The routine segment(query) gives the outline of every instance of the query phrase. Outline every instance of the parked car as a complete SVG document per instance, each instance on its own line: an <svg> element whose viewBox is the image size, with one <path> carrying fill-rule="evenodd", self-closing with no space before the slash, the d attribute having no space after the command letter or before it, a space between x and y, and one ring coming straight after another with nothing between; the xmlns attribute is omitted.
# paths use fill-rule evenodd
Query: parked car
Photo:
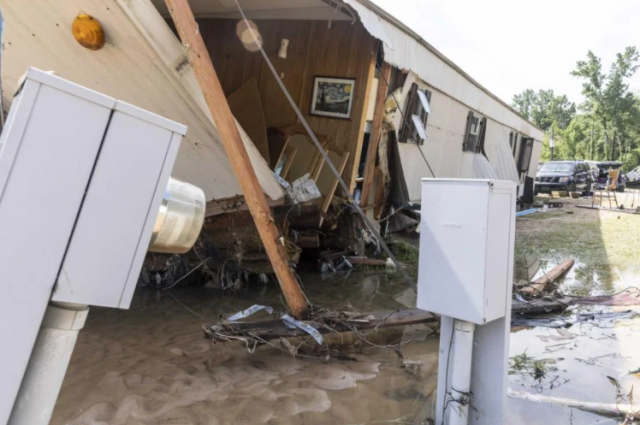
<svg viewBox="0 0 640 425"><path fill-rule="evenodd" d="M601 189L605 188L608 182L608 177L610 169L618 169L622 167L623 163L615 161L604 161L602 162L595 162L599 170L598 177L595 186L596 189ZM624 174L620 171L617 183L616 190L620 192L624 192L626 185L626 178Z"/></svg>
<svg viewBox="0 0 640 425"><path fill-rule="evenodd" d="M537 174L534 187L534 193L557 191L562 191L591 193L593 180L590 167L584 161L552 161L544 164L540 169Z"/></svg>

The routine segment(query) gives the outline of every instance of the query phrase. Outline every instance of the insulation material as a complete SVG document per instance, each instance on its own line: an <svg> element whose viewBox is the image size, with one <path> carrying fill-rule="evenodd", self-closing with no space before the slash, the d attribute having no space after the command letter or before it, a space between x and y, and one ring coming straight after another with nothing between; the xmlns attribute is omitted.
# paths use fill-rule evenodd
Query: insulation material
<svg viewBox="0 0 640 425"><path fill-rule="evenodd" d="M114 0L108 9L101 0L54 0L36 5L23 2L3 3L2 10L6 23L3 44L2 85L5 89L3 96L5 110L9 105L19 78L30 65L46 71L54 71L56 75L186 125L188 132L181 145L172 175L204 189L207 200L237 196L241 191L217 131L211 119L207 104L181 44L157 10L148 0ZM108 41L101 50L93 51L83 48L71 35L71 23L80 10L91 14L102 23ZM280 199L285 194L275 180L267 163L247 135L240 129L242 138L262 188L271 199Z"/></svg>

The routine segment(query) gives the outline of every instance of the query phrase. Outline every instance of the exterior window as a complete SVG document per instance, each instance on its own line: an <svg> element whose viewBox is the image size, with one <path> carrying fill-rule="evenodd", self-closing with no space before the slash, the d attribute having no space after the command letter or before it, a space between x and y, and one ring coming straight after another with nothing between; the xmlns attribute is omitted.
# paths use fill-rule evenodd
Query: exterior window
<svg viewBox="0 0 640 425"><path fill-rule="evenodd" d="M399 133L399 142L406 143L410 141L422 145L427 137L425 130L427 124L428 116L431 112L430 102L431 98L431 91L421 89L414 82L408 95L404 117L405 117Z"/></svg>
<svg viewBox="0 0 640 425"><path fill-rule="evenodd" d="M487 119L477 116L471 110L467 117L467 123L463 145L463 151L469 152L480 153L484 152L484 140L486 131Z"/></svg>
<svg viewBox="0 0 640 425"><path fill-rule="evenodd" d="M533 142L534 142L533 138L521 138L522 144L519 157L518 164L518 168L519 172L524 173L528 172L532 154L533 146Z"/></svg>

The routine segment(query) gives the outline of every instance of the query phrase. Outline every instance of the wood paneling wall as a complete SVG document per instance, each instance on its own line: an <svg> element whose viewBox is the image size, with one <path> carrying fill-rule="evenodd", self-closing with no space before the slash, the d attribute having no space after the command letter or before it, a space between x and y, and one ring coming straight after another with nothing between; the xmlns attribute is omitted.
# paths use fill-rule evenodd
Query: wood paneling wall
<svg viewBox="0 0 640 425"><path fill-rule="evenodd" d="M375 39L368 34L360 22L333 22L329 29L326 21L256 20L256 24L263 39L264 48L293 98L315 132L329 136L329 142L339 149L350 152L349 162L342 175L347 181L353 183L362 145L362 131L365 123L366 103L375 68L375 54L377 47ZM240 41L236 33L238 20L198 19L199 27L209 51L226 95L230 95L252 77L256 78L264 110L267 127L278 127L298 122L296 116L259 52L249 52ZM356 79L351 118L347 120L309 116L314 76L326 76L352 78ZM277 55L282 38L290 39L287 58L279 59Z"/></svg>

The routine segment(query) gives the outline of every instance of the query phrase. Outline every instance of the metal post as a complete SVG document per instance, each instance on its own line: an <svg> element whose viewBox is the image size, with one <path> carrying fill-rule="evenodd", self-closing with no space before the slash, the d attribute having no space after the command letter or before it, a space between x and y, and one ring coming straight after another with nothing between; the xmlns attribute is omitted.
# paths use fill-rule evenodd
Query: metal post
<svg viewBox="0 0 640 425"><path fill-rule="evenodd" d="M8 425L45 425L49 423L79 332L84 326L89 309L86 305L79 305L64 303L51 303L47 308L19 391L9 420Z"/></svg>
<svg viewBox="0 0 640 425"><path fill-rule="evenodd" d="M553 161L554 157L554 130L552 126L551 130L550 141L550 160Z"/></svg>

